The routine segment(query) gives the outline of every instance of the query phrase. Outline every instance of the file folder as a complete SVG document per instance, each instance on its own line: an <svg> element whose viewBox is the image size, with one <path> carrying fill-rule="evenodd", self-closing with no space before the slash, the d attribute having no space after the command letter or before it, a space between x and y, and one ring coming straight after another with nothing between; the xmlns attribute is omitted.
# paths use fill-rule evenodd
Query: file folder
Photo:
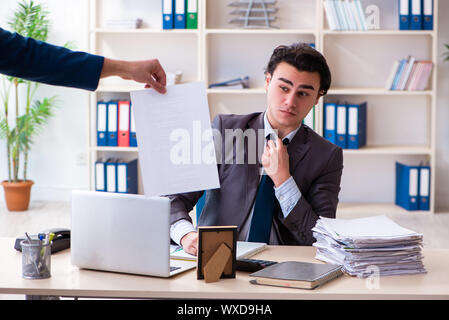
<svg viewBox="0 0 449 320"><path fill-rule="evenodd" d="M129 119L130 111L130 101L126 101L124 100L118 102L118 146L121 147L129 147L130 136L130 117Z"/></svg>
<svg viewBox="0 0 449 320"><path fill-rule="evenodd" d="M399 29L402 30L409 30L410 28L410 0L399 0Z"/></svg>
<svg viewBox="0 0 449 320"><path fill-rule="evenodd" d="M336 124L336 144L342 148L345 149L347 148L347 108L345 104L337 104L336 113L337 117Z"/></svg>
<svg viewBox="0 0 449 320"><path fill-rule="evenodd" d="M163 12L162 16L163 20L163 29L173 29L174 27L174 15L173 8L174 0L162 0L162 8Z"/></svg>
<svg viewBox="0 0 449 320"><path fill-rule="evenodd" d="M198 25L198 0L187 0L187 19L186 23L187 29L197 29Z"/></svg>
<svg viewBox="0 0 449 320"><path fill-rule="evenodd" d="M186 27L186 19L185 4L185 0L174 0L175 5L174 26L175 29L185 29Z"/></svg>
<svg viewBox="0 0 449 320"><path fill-rule="evenodd" d="M109 192L117 192L117 164L115 160L113 159L108 159L105 164L106 170L106 191Z"/></svg>
<svg viewBox="0 0 449 320"><path fill-rule="evenodd" d="M422 21L423 26L423 29L426 30L433 30L433 0L423 0L423 18L422 16L423 22Z"/></svg>
<svg viewBox="0 0 449 320"><path fill-rule="evenodd" d="M396 190L395 203L400 206L407 210L418 210L418 197L419 175L419 166L410 166L396 162Z"/></svg>
<svg viewBox="0 0 449 320"><path fill-rule="evenodd" d="M132 147L137 147L137 140L136 135L135 122L132 104L130 101L130 130L129 139L130 137L129 146Z"/></svg>
<svg viewBox="0 0 449 320"><path fill-rule="evenodd" d="M429 202L430 194L430 166L421 166L419 171L420 175L419 180L419 194L418 209L421 210L429 210L430 208Z"/></svg>
<svg viewBox="0 0 449 320"><path fill-rule="evenodd" d="M358 105L356 104L347 104L348 120L348 134L347 149L358 149L366 144L366 115L367 103L365 102Z"/></svg>
<svg viewBox="0 0 449 320"><path fill-rule="evenodd" d="M117 146L118 144L117 130L118 122L118 103L111 100L108 104L108 119L107 124L108 132L107 145L110 146Z"/></svg>
<svg viewBox="0 0 449 320"><path fill-rule="evenodd" d="M102 191L102 192L106 191L106 184L107 186L106 177L106 170L105 163L101 160L99 160L95 162L95 190L98 191Z"/></svg>
<svg viewBox="0 0 449 320"><path fill-rule="evenodd" d="M136 194L138 193L137 172L137 159L127 162L121 161L117 162L117 193L127 193Z"/></svg>
<svg viewBox="0 0 449 320"><path fill-rule="evenodd" d="M108 110L107 105L106 103L102 101L98 101L97 104L97 112L96 116L97 120L96 122L97 126L97 146L107 146L107 120Z"/></svg>
<svg viewBox="0 0 449 320"><path fill-rule="evenodd" d="M336 144L336 104L334 103L325 103L324 106L324 137L329 141L335 144Z"/></svg>
<svg viewBox="0 0 449 320"><path fill-rule="evenodd" d="M411 11L410 20L410 29L413 30L421 30L422 28L422 5L421 0L411 0L410 5L410 13Z"/></svg>

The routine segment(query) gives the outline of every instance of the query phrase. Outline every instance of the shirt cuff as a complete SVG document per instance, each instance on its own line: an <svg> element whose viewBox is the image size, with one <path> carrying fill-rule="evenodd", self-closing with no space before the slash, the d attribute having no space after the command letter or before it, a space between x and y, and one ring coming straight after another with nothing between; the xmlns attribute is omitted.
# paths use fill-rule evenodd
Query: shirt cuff
<svg viewBox="0 0 449 320"><path fill-rule="evenodd" d="M301 193L297 185L292 176L278 187L274 187L276 197L280 204L284 217L285 219L291 211L295 206L301 197Z"/></svg>
<svg viewBox="0 0 449 320"><path fill-rule="evenodd" d="M172 224L170 228L170 236L173 241L179 245L181 245L181 240L187 233L192 232L196 232L196 230L191 222L183 219Z"/></svg>

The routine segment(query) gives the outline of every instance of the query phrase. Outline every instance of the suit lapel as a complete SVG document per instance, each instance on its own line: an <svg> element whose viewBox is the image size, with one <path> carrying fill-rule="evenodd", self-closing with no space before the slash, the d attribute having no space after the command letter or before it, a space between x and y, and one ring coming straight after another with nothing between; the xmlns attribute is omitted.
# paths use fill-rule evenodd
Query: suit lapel
<svg viewBox="0 0 449 320"><path fill-rule="evenodd" d="M301 127L292 140L288 146L289 160L290 169L290 173L294 172L297 166L306 154L310 148L310 145L308 137L308 132L306 128L302 125Z"/></svg>

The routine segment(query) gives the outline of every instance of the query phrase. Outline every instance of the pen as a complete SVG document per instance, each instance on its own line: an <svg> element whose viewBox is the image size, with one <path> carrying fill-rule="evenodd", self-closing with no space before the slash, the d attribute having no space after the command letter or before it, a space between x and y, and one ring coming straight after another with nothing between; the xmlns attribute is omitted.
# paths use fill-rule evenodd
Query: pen
<svg viewBox="0 0 449 320"><path fill-rule="evenodd" d="M32 241L30 237L26 231L25 234L28 240L30 245L32 244Z"/></svg>
<svg viewBox="0 0 449 320"><path fill-rule="evenodd" d="M36 270L37 274L39 274L39 270L38 266L36 262L31 255L30 257L29 257L33 264ZM26 231L25 234L28 240L30 245L32 245L32 241L30 237Z"/></svg>

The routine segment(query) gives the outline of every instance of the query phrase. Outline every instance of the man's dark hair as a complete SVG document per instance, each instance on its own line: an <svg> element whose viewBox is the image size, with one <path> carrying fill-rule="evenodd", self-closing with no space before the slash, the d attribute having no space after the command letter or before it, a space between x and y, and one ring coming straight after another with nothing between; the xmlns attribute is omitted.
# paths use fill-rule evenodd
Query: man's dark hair
<svg viewBox="0 0 449 320"><path fill-rule="evenodd" d="M289 46L282 45L275 48L268 64L266 68L265 73L269 72L271 76L280 62L285 62L295 67L299 71L318 72L320 76L320 84L319 95L324 96L327 92L331 83L331 73L324 56L319 52L306 43L295 43Z"/></svg>

